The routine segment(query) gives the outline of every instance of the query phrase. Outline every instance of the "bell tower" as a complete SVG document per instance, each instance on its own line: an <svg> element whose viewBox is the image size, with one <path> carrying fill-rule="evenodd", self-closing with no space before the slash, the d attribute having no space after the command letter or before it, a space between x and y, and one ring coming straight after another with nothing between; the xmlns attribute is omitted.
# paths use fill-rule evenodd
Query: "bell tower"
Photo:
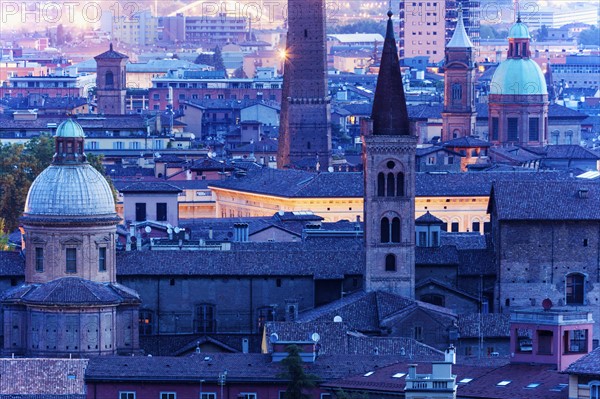
<svg viewBox="0 0 600 399"><path fill-rule="evenodd" d="M386 31L371 118L362 125L363 142L365 235L365 286L367 291L383 290L410 298L414 298L415 236L415 205L414 201L415 189L415 157L417 137L411 133L393 27L392 12L388 11L387 31Z"/></svg>
<svg viewBox="0 0 600 399"><path fill-rule="evenodd" d="M97 74L96 79L98 112L111 115L125 115L126 81L126 65L128 57L121 53L114 51L111 43L108 51L95 57L97 64Z"/></svg>
<svg viewBox="0 0 600 399"><path fill-rule="evenodd" d="M475 131L476 115L474 96L475 66L474 59L474 47L464 27L462 5L459 4L457 25L452 38L446 46L445 55L444 98L444 110L442 114L443 124L442 141L448 141L453 139L472 135Z"/></svg>
<svg viewBox="0 0 600 399"><path fill-rule="evenodd" d="M296 168L326 171L330 163L331 151L330 102L327 85L327 59L325 39L325 29L326 9L324 0L288 0L288 29L284 63L279 143L277 161L279 169L288 168Z"/></svg>

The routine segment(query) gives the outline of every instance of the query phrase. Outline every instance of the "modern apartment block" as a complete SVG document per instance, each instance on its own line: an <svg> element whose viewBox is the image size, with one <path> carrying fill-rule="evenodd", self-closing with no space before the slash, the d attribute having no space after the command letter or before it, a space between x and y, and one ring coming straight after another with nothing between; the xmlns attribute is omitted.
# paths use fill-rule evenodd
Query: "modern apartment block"
<svg viewBox="0 0 600 399"><path fill-rule="evenodd" d="M444 57L444 50L447 43L451 38L457 23L458 11L458 3L462 4L464 16L464 24L468 35L475 46L479 44L480 18L480 0L433 0L429 1L414 1L400 2L399 16L400 20L399 27L399 37L400 59L427 56L430 63L439 63Z"/></svg>

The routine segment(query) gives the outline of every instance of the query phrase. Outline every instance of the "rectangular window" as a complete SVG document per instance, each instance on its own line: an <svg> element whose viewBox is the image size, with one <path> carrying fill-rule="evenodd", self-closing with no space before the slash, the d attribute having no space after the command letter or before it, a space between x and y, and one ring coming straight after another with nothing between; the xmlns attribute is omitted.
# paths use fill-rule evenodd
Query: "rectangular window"
<svg viewBox="0 0 600 399"><path fill-rule="evenodd" d="M472 225L472 231L475 232L479 233L480 231L480 222L473 222Z"/></svg>
<svg viewBox="0 0 600 399"><path fill-rule="evenodd" d="M518 129L518 118L507 118L507 140L510 142L517 142L519 138Z"/></svg>
<svg viewBox="0 0 600 399"><path fill-rule="evenodd" d="M452 222L451 227L451 232L459 232L459 223L457 222Z"/></svg>
<svg viewBox="0 0 600 399"><path fill-rule="evenodd" d="M538 141L539 139L539 118L529 118L529 141Z"/></svg>
<svg viewBox="0 0 600 399"><path fill-rule="evenodd" d="M425 232L419 232L418 235L418 246L423 247L427 247L427 233Z"/></svg>
<svg viewBox="0 0 600 399"><path fill-rule="evenodd" d="M74 248L67 248L66 251L66 273L76 273L77 271L77 260L76 255L77 257L76 249Z"/></svg>
<svg viewBox="0 0 600 399"><path fill-rule="evenodd" d="M99 271L102 272L106 271L106 254L107 252L105 247L101 247L100 249L99 247L98 259Z"/></svg>
<svg viewBox="0 0 600 399"><path fill-rule="evenodd" d="M497 117L493 117L492 120L492 126L491 131L492 129L491 136L492 140L498 140L499 138L499 118Z"/></svg>
<svg viewBox="0 0 600 399"><path fill-rule="evenodd" d="M257 399L257 394L255 393L247 393L241 392L237 397L237 398L244 399Z"/></svg>
<svg viewBox="0 0 600 399"><path fill-rule="evenodd" d="M414 339L418 341L421 341L423 338L423 330L422 326L415 326L414 329Z"/></svg>
<svg viewBox="0 0 600 399"><path fill-rule="evenodd" d="M215 310L215 306L211 304L201 304L196 306L196 331L204 333L209 332L215 332L216 330Z"/></svg>
<svg viewBox="0 0 600 399"><path fill-rule="evenodd" d="M35 268L36 272L43 272L44 270L44 259L43 248L35 248L35 262L36 266Z"/></svg>
<svg viewBox="0 0 600 399"><path fill-rule="evenodd" d="M212 392L204 392L200 394L200 399L216 399L216 393Z"/></svg>
<svg viewBox="0 0 600 399"><path fill-rule="evenodd" d="M152 311L148 310L139 310L139 335L151 335L153 328L153 318Z"/></svg>
<svg viewBox="0 0 600 399"><path fill-rule="evenodd" d="M159 221L167 221L167 203L157 203L156 206L156 220Z"/></svg>
<svg viewBox="0 0 600 399"><path fill-rule="evenodd" d="M119 399L136 399L136 393L134 392L127 392L121 391L123 392L119 392Z"/></svg>
<svg viewBox="0 0 600 399"><path fill-rule="evenodd" d="M564 331L564 347L565 353L587 353L588 337L588 330L572 330L570 331Z"/></svg>
<svg viewBox="0 0 600 399"><path fill-rule="evenodd" d="M160 399L176 399L176 393L174 392L161 392L160 395Z"/></svg>
<svg viewBox="0 0 600 399"><path fill-rule="evenodd" d="M491 227L491 222L484 222L484 233L491 233L491 231L492 225Z"/></svg>
<svg viewBox="0 0 600 399"><path fill-rule="evenodd" d="M146 219L146 203L137 203L135 204L136 216L136 221L145 221Z"/></svg>

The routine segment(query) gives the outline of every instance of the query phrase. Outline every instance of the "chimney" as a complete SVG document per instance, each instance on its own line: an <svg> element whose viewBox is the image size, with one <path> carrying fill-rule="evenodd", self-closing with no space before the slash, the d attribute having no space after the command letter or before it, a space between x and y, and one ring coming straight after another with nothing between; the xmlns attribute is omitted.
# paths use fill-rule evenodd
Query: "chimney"
<svg viewBox="0 0 600 399"><path fill-rule="evenodd" d="M413 379L417 378L416 377L416 372L417 364L409 364L408 367L408 378Z"/></svg>
<svg viewBox="0 0 600 399"><path fill-rule="evenodd" d="M456 364L456 353L455 349L453 345L449 345L451 346L445 350L445 362L453 364Z"/></svg>
<svg viewBox="0 0 600 399"><path fill-rule="evenodd" d="M249 240L249 227L248 223L235 223L234 226L234 242L248 242Z"/></svg>

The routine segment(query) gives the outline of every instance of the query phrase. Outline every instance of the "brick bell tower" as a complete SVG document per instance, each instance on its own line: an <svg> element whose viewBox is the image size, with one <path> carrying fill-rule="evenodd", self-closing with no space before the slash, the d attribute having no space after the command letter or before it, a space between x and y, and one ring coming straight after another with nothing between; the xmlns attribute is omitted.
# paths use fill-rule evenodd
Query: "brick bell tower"
<svg viewBox="0 0 600 399"><path fill-rule="evenodd" d="M444 109L442 113L443 125L442 141L448 141L455 138L469 136L475 132L476 114L474 96L475 67L474 58L474 47L464 27L462 5L459 4L457 25L452 38L446 46L445 53Z"/></svg>
<svg viewBox="0 0 600 399"><path fill-rule="evenodd" d="M278 169L289 168L297 168L326 171L330 165L331 149L330 105L327 84L327 67L325 37L326 8L323 0L288 0L288 29L285 53L278 154L277 165Z"/></svg>
<svg viewBox="0 0 600 399"><path fill-rule="evenodd" d="M388 11L387 30L383 48L371 119L362 125L363 143L364 187L365 249L366 257L365 286L367 291L383 290L410 298L414 298L415 238L415 157L417 137L411 133L393 27L392 12Z"/></svg>
<svg viewBox="0 0 600 399"><path fill-rule="evenodd" d="M121 53L114 51L111 42L109 50L95 57L97 64L96 87L97 85L97 104L99 113L111 115L125 115L126 83L126 65L128 57Z"/></svg>

